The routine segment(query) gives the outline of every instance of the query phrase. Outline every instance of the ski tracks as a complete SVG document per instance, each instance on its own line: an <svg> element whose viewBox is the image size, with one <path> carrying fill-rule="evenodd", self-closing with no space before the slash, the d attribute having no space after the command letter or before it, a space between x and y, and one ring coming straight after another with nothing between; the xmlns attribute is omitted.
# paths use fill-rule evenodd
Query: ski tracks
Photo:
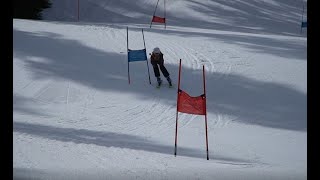
<svg viewBox="0 0 320 180"><path fill-rule="evenodd" d="M147 50L157 46L165 53L165 63L174 65L178 68L180 58L183 62L183 66L188 67L194 70L201 70L203 64L205 67L206 73L212 74L213 72L214 76L208 76L213 80L217 80L226 78L235 71L236 66L249 65L241 57L237 56L237 52L227 48L221 47L216 47L215 44L203 39L192 41L192 43L181 38L177 39L178 38L173 39L168 36L161 35L146 31L145 34ZM152 136L159 133L168 133L175 124L175 106L168 106L167 103L162 101L160 96L155 96L153 99L145 104L134 105L120 113L114 112L121 115L113 116L115 115L108 116L114 119L115 123L112 125L119 128L119 130L130 133L148 136ZM114 52L119 53L126 52L123 47L125 47L126 32L125 28L117 29L111 26L103 26L100 33L101 41L105 41L106 39L113 42L111 48ZM213 123L209 122L209 126L213 126L222 127L227 125L237 119L237 117L229 117L228 115L218 114L210 114L215 115L216 119ZM142 34L138 31L129 31L129 35L130 47L142 47ZM183 128L188 126L188 125L196 116L188 116L180 115L181 120L179 125ZM145 129L143 128L147 122L152 127L156 127L151 130ZM81 114L83 114L89 102L86 102ZM207 54L215 55L208 58Z"/></svg>
<svg viewBox="0 0 320 180"><path fill-rule="evenodd" d="M198 70L202 69L202 65L206 66L205 67L206 73L215 73L216 75L210 78L213 79L227 78L232 71L233 66L231 63L223 62L222 61L225 51L218 49L214 45L209 43L205 41L197 44L197 41L193 42L194 46L183 46L191 44L182 40L178 42L174 41L169 38L161 38L161 40L153 40L163 48L167 53L168 59L170 63L174 63L178 66L177 59L182 59L183 65L189 67L194 70ZM231 122L238 118L231 118L227 115L212 113L210 113L211 119L215 119L215 121L209 121L209 128L220 127L226 126ZM198 116L192 115L191 117L190 115L186 116L180 113L179 118L179 127L183 128L187 127L190 122ZM205 54L213 54L208 51L214 51L216 55L213 57L209 57ZM219 64L221 65L215 65L216 63Z"/></svg>

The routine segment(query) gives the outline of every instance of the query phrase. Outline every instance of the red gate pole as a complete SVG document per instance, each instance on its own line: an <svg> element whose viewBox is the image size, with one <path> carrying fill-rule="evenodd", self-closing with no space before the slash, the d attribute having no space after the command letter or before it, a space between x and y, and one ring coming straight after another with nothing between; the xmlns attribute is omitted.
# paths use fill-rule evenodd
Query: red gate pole
<svg viewBox="0 0 320 180"><path fill-rule="evenodd" d="M205 79L205 69L203 64L203 76L204 92L204 99L205 97L204 101L205 117L205 122L206 138L206 148L207 156L207 160L209 160L208 144L208 140L207 125L207 117L206 102L206 94Z"/></svg>
<svg viewBox="0 0 320 180"><path fill-rule="evenodd" d="M180 86L180 82L181 66L181 60L180 58L179 69L178 84L177 99L177 104L176 119L176 123L175 138L175 150L174 154L176 157L177 147L177 138L178 122L178 114L179 100Z"/></svg>

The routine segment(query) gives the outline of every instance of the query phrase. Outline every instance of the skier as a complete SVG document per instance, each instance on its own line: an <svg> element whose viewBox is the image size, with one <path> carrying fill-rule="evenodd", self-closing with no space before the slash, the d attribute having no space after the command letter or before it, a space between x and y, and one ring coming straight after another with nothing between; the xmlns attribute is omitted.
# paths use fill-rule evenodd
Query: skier
<svg viewBox="0 0 320 180"><path fill-rule="evenodd" d="M160 66L160 69L162 73L167 80L169 84L170 87L172 87L172 84L169 72L167 70L164 65L164 62L163 55L159 48L157 47L156 46L153 50L152 55L151 53L151 58L150 58L152 66L153 66L154 74L157 79L158 85L159 88L162 83L162 81L160 77L160 75L159 68ZM159 64L159 67L158 66Z"/></svg>

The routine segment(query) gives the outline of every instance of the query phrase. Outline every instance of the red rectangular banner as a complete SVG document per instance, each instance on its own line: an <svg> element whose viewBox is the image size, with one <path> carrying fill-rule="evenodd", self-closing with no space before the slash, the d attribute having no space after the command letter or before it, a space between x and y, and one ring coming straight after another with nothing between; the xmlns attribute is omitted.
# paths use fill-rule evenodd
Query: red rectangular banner
<svg viewBox="0 0 320 180"><path fill-rule="evenodd" d="M179 112L191 114L202 115L206 115L206 109L205 104L206 104L205 100L205 96L203 95L195 97L192 97L185 92L181 90L180 91L178 94L178 109L177 109Z"/></svg>
<svg viewBox="0 0 320 180"><path fill-rule="evenodd" d="M152 22L163 23L165 23L165 18L162 18L157 16L153 16Z"/></svg>

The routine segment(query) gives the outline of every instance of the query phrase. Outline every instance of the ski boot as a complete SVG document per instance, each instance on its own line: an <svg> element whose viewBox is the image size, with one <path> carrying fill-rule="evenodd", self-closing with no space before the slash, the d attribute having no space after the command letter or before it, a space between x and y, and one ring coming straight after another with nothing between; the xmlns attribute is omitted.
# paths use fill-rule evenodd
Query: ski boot
<svg viewBox="0 0 320 180"><path fill-rule="evenodd" d="M159 77L157 77L157 81L158 85L157 83L157 88L159 88L161 86L162 82L161 78Z"/></svg>

